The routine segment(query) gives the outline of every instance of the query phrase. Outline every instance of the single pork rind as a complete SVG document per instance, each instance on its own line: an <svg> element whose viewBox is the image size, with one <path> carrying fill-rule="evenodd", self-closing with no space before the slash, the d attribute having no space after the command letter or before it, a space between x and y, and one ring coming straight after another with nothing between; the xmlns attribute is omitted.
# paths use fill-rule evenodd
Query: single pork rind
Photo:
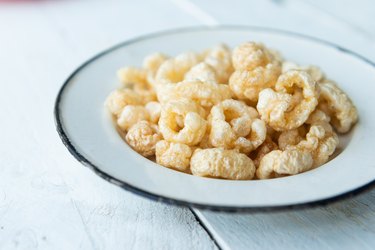
<svg viewBox="0 0 375 250"><path fill-rule="evenodd" d="M141 99L142 103L143 104L147 104L148 102L157 101L157 96L155 91L153 90L147 90L139 89L135 88L135 93L138 94Z"/></svg>
<svg viewBox="0 0 375 250"><path fill-rule="evenodd" d="M132 67L125 67L119 70L118 71L118 76L124 87L130 89L140 96L141 102L144 104L151 101L155 101L156 99L156 94L152 87L148 82L147 78L148 76L148 70Z"/></svg>
<svg viewBox="0 0 375 250"><path fill-rule="evenodd" d="M232 60L235 70L244 70L251 71L260 66L265 66L275 59L272 55L263 44L252 42L248 42L240 45L233 50L232 56Z"/></svg>
<svg viewBox="0 0 375 250"><path fill-rule="evenodd" d="M184 78L186 73L194 66L200 62L200 57L196 54L191 52L187 52L179 55L174 58L171 58L162 63L156 73L155 80L157 84L174 83L181 82Z"/></svg>
<svg viewBox="0 0 375 250"><path fill-rule="evenodd" d="M316 167L321 165L327 162L329 158L334 152L338 145L339 141L337 134L333 130L330 124L322 122L317 124L311 125L309 130L306 135L306 139L298 143L296 147L301 150L311 152L313 160L313 166Z"/></svg>
<svg viewBox="0 0 375 250"><path fill-rule="evenodd" d="M230 49L225 45L218 45L208 51L204 60L204 62L213 68L215 73L217 82L223 84L227 84L230 76L233 73L234 69L232 65L232 57Z"/></svg>
<svg viewBox="0 0 375 250"><path fill-rule="evenodd" d="M292 145L296 145L304 139L306 135L306 128L303 126L300 127L295 129L288 130L281 132L278 138L278 146L281 150L285 150L288 146Z"/></svg>
<svg viewBox="0 0 375 250"><path fill-rule="evenodd" d="M279 61L261 44L249 42L240 45L233 50L232 59L235 70L229 80L229 84L236 97L243 100L247 100L254 103L258 101L258 97L261 90L268 88L273 87L277 80L281 72L281 66Z"/></svg>
<svg viewBox="0 0 375 250"><path fill-rule="evenodd" d="M147 80L150 86L155 87L157 84L155 77L158 70L162 63L163 63L170 58L168 56L158 52L149 55L144 58L143 63L143 67L147 72Z"/></svg>
<svg viewBox="0 0 375 250"><path fill-rule="evenodd" d="M259 167L260 162L265 155L274 150L275 150L279 149L277 144L274 142L270 136L267 136L265 140L260 147L258 147L254 154L255 156L253 161L256 167Z"/></svg>
<svg viewBox="0 0 375 250"><path fill-rule="evenodd" d="M190 165L190 159L193 153L191 148L187 144L169 142L165 140L160 140L156 145L156 162L161 165L170 168L175 169L179 171L188 172Z"/></svg>
<svg viewBox="0 0 375 250"><path fill-rule="evenodd" d="M130 105L139 105L143 103L143 102L139 94L138 94L134 91L130 89L124 88L120 89L117 89L110 93L106 100L105 105L112 114L118 116L122 111L125 106Z"/></svg>
<svg viewBox="0 0 375 250"><path fill-rule="evenodd" d="M212 148L215 147L211 144L210 139L210 129L211 131L210 123L207 123L207 126L205 134L202 139L200 143L196 146L199 148L204 149L208 148Z"/></svg>
<svg viewBox="0 0 375 250"><path fill-rule="evenodd" d="M247 156L235 150L227 150L220 148L213 148L211 149L196 149L191 159L190 164L190 168L193 175L208 177L220 178L236 180L245 180L252 179L254 175L255 171L255 167L253 161Z"/></svg>
<svg viewBox="0 0 375 250"><path fill-rule="evenodd" d="M148 112L150 117L150 121L153 123L157 124L159 120L161 112L161 104L159 102L151 101L153 102L148 102L145 106L145 107Z"/></svg>
<svg viewBox="0 0 375 250"><path fill-rule="evenodd" d="M294 148L289 148L283 151L279 150L274 150L264 156L261 160L258 168L256 172L256 176L260 179L267 179L276 177L282 175L293 175L304 172L311 169L313 165L313 158L310 152L308 152Z"/></svg>
<svg viewBox="0 0 375 250"><path fill-rule="evenodd" d="M143 68L147 70L150 73L152 73L152 75L155 75L161 64L165 62L169 57L168 56L158 52L149 55L144 58L143 63Z"/></svg>
<svg viewBox="0 0 375 250"><path fill-rule="evenodd" d="M267 154L261 159L257 173L257 177L261 179L273 178L279 175L292 175L300 173L321 165L327 162L329 158L334 152L339 142L337 134L333 130L330 124L328 123L329 119L322 111L317 110L309 117L308 121L310 125L307 133L304 126L294 129L282 132L279 137L278 142L280 150L275 150Z"/></svg>
<svg viewBox="0 0 375 250"><path fill-rule="evenodd" d="M280 150L285 150L289 148L296 148L297 150L309 152L311 153L313 160L313 167L319 166L327 162L329 158L334 152L339 142L337 134L333 130L330 124L326 122L321 121L314 124L310 125L308 132L306 134L306 130L304 127L300 127L300 128L282 132L278 141Z"/></svg>
<svg viewBox="0 0 375 250"><path fill-rule="evenodd" d="M212 108L209 118L209 123L211 128L210 135L210 144L216 147L221 147L227 149L238 149L244 153L248 153L252 151L262 144L265 139L267 131L264 121L258 119L258 115L255 109L248 106L243 102L231 99L223 101Z"/></svg>
<svg viewBox="0 0 375 250"><path fill-rule="evenodd" d="M325 75L324 74L319 67L312 65L306 66L302 66L297 64L293 62L288 61L284 61L282 64L282 73L284 73L290 70L301 70L307 72L312 77L315 82L320 82L324 80L325 79Z"/></svg>
<svg viewBox="0 0 375 250"><path fill-rule="evenodd" d="M196 65L189 70L185 75L184 80L190 81L194 81L197 80L203 82L210 82L217 83L218 79L216 75L215 69L208 64L204 62L201 62Z"/></svg>
<svg viewBox="0 0 375 250"><path fill-rule="evenodd" d="M319 92L314 81L309 74L303 71L290 70L280 76L275 86L275 90L270 88L262 90L259 95L259 100L257 105L257 109L263 120L274 129L278 131L283 131L293 129L299 127L307 120L309 116L315 109L318 103Z"/></svg>
<svg viewBox="0 0 375 250"><path fill-rule="evenodd" d="M327 81L319 84L321 92L320 95L320 103L319 107L326 113L331 116L331 122L335 129L340 133L345 133L349 131L353 125L357 122L358 118L358 114L356 108L348 96L334 83L330 81Z"/></svg>
<svg viewBox="0 0 375 250"><path fill-rule="evenodd" d="M210 82L204 82L197 80L188 80L175 84L167 84L158 86L157 95L159 102L162 104L172 100L178 100L184 98L192 100L200 104L203 108L210 109L214 105L218 103L223 100L228 99L232 97L231 91L227 85L214 83Z"/></svg>
<svg viewBox="0 0 375 250"><path fill-rule="evenodd" d="M161 115L159 121L159 128L165 140L172 142L181 143L186 144L190 146L194 146L200 142L205 134L207 125L207 121L204 119L205 115L204 109L194 102L186 99L182 99L178 101L171 101L167 103L162 106Z"/></svg>
<svg viewBox="0 0 375 250"><path fill-rule="evenodd" d="M311 113L311 114L307 120L306 119L306 124L311 124L326 123L330 123L331 119L329 115L320 109L318 108L317 107L313 113Z"/></svg>
<svg viewBox="0 0 375 250"><path fill-rule="evenodd" d="M117 124L120 129L121 127L121 130L126 131L135 124L143 120L149 121L150 117L150 116L147 110L144 106L136 105L126 105L119 116L117 120Z"/></svg>
<svg viewBox="0 0 375 250"><path fill-rule="evenodd" d="M117 73L118 77L123 84L126 85L132 84L137 85L147 85L147 72L146 70L133 67L126 67L119 69Z"/></svg>
<svg viewBox="0 0 375 250"><path fill-rule="evenodd" d="M274 86L281 72L280 66L278 62L273 62L263 66L257 67L250 71L248 70L236 70L231 76L229 80L229 85L231 89L238 99L248 100L252 102L257 102L260 91L266 88L269 88Z"/></svg>
<svg viewBox="0 0 375 250"><path fill-rule="evenodd" d="M147 121L142 120L133 125L129 130L125 137L127 143L136 151L142 155L146 157L151 156L155 154L155 147L156 143L160 141L162 138L161 134L159 133L158 126Z"/></svg>

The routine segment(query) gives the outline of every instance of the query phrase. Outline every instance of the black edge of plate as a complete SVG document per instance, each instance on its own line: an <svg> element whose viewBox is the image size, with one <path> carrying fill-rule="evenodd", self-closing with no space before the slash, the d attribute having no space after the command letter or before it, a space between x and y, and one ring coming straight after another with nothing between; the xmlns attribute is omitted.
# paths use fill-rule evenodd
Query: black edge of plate
<svg viewBox="0 0 375 250"><path fill-rule="evenodd" d="M346 199L351 198L375 187L375 179L361 187L336 196L325 199L304 203L290 205L278 206L252 207L241 207L223 206L195 203L187 201L170 198L149 192L133 186L116 178L109 175L101 170L94 164L84 157L74 146L65 132L62 123L63 117L61 117L60 106L61 100L65 89L76 75L86 66L97 59L119 48L145 39L149 39L154 37L176 33L181 33L189 31L202 31L226 29L249 30L261 30L275 33L284 34L300 38L317 42L334 48L340 51L355 57L365 62L375 68L375 63L359 54L335 44L324 40L306 35L288 31L265 27L233 25L220 25L213 27L207 27L203 26L175 29L153 33L135 38L118 44L107 49L99 53L85 62L80 66L66 79L57 95L54 108L54 116L56 129L63 143L74 157L81 163L92 170L99 176L107 181L135 194L160 202L173 205L195 208L219 212L230 212L234 213L245 212L271 212L311 208L323 206Z"/></svg>

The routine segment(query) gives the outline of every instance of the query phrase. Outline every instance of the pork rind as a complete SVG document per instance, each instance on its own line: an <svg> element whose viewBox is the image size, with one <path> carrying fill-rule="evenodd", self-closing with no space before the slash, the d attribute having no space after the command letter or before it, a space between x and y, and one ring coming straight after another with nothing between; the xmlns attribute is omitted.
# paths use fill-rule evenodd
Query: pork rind
<svg viewBox="0 0 375 250"><path fill-rule="evenodd" d="M240 45L234 49L232 55L232 59L233 65L236 70L245 70L249 71L253 70L257 67L261 66L265 66L269 63L274 60L272 55L263 44L252 42L247 42Z"/></svg>
<svg viewBox="0 0 375 250"><path fill-rule="evenodd" d="M278 146L281 150L285 150L287 147L296 145L304 139L306 135L307 131L305 126L301 126L301 127L294 129L289 130L281 132L278 138Z"/></svg>
<svg viewBox="0 0 375 250"><path fill-rule="evenodd" d="M264 156L261 160L258 168L256 171L256 176L260 179L267 179L277 177L281 175L293 175L304 172L312 168L313 164L313 159L311 153L301 150L294 148L289 148L283 151L279 150L272 151Z"/></svg>
<svg viewBox="0 0 375 250"><path fill-rule="evenodd" d="M145 106L135 105L128 105L123 108L123 109L117 120L117 124L119 128L120 128L124 131L126 131L135 124L142 120L149 121L150 117L148 111L143 107Z"/></svg>
<svg viewBox="0 0 375 250"><path fill-rule="evenodd" d="M233 65L235 69L229 80L229 86L236 96L237 98L249 101L254 103L254 102L258 101L258 97L261 90L268 88L273 87L277 80L281 72L281 67L280 63L263 45L251 42L249 43L245 43L234 49L232 57Z"/></svg>
<svg viewBox="0 0 375 250"><path fill-rule="evenodd" d="M179 171L188 172L190 165L190 159L193 153L190 147L187 144L169 142L165 140L160 140L156 145L156 162L161 165L170 168L175 169Z"/></svg>
<svg viewBox="0 0 375 250"><path fill-rule="evenodd" d="M216 178L231 179L252 179L256 173L257 178L265 179L297 174L319 166L327 162L334 153L340 141L335 131L342 133L348 132L358 120L357 110L347 95L316 66L305 66L284 60L280 53L255 42L248 42L240 45L232 51L226 45L219 45L199 53L187 52L171 58L161 53L155 53L146 57L141 68L133 67L124 67L117 72L123 88L113 91L107 98L105 104L114 118L121 135L125 134L125 140L134 150L146 157L155 157L157 163L166 167L194 175Z"/></svg>
<svg viewBox="0 0 375 250"><path fill-rule="evenodd" d="M315 82L308 73L303 71L291 70L280 76L275 86L275 90L270 88L262 90L259 95L259 100L257 105L257 109L263 120L274 129L278 131L290 130L300 126L307 120L309 116L315 109L318 103L319 93Z"/></svg>
<svg viewBox="0 0 375 250"><path fill-rule="evenodd" d="M181 82L184 78L186 73L194 66L200 62L200 58L197 54L190 52L184 53L179 55L174 58L169 59L162 63L158 69L155 78L156 84L174 83Z"/></svg>
<svg viewBox="0 0 375 250"><path fill-rule="evenodd" d="M220 178L236 180L245 180L252 179L255 172L255 168L254 164L251 159L244 154L240 153L235 150L227 150L220 148L214 148L210 149L199 149L195 150L190 162L190 168L193 175L208 177Z"/></svg>
<svg viewBox="0 0 375 250"><path fill-rule="evenodd" d="M320 123L318 124L311 125L309 131L306 135L306 139L298 143L297 146L298 149L306 151L311 152L313 160L313 166L316 167L321 165L327 162L329 158L334 152L339 142L338 136L333 130L329 123Z"/></svg>
<svg viewBox="0 0 375 250"><path fill-rule="evenodd" d="M301 128L295 129L288 131L282 132L279 138L279 148L283 150L290 148L294 148L298 150L307 152L311 153L313 160L313 167L319 166L327 162L329 158L334 152L339 142L338 136L333 130L329 123L325 122L319 122L309 126L308 132L306 134L306 129Z"/></svg>
<svg viewBox="0 0 375 250"><path fill-rule="evenodd" d="M148 85L147 78L147 72L146 70L133 67L126 67L119 69L117 73L119 80L120 78L121 83L125 85L125 86L132 85L140 85L144 87Z"/></svg>
<svg viewBox="0 0 375 250"><path fill-rule="evenodd" d="M251 102L257 102L260 91L266 88L273 87L277 80L280 73L280 66L277 62L275 63L270 63L265 66L255 68L251 71L245 70L236 70L231 76L229 81L229 85L232 91L233 91L237 98L244 100L248 100Z"/></svg>
<svg viewBox="0 0 375 250"><path fill-rule="evenodd" d="M278 144L275 143L270 136L267 136L265 140L261 145L261 146L257 148L257 149L253 155L255 156L253 161L256 167L259 167L260 163L260 162L265 155L274 150L275 150L279 149Z"/></svg>
<svg viewBox="0 0 375 250"><path fill-rule="evenodd" d="M258 112L253 108L248 106L243 102L230 99L229 100L225 100L213 107L210 114L209 121L211 129L209 138L210 140L210 144L216 147L221 147L227 149L238 149L244 153L248 153L252 151L262 144L266 137L267 128L264 122L258 118Z"/></svg>
<svg viewBox="0 0 375 250"><path fill-rule="evenodd" d="M323 72L319 67L313 65L303 66L297 64L293 62L288 61L284 61L282 64L282 73L284 73L290 70L301 70L307 72L312 78L315 82L320 82L324 80L325 78L325 76Z"/></svg>
<svg viewBox="0 0 375 250"><path fill-rule="evenodd" d="M205 115L205 110L196 103L190 100L182 99L178 101L171 101L162 106L161 115L159 121L159 128L165 140L171 142L182 143L191 146L198 144L202 139L205 134L207 125L207 121L204 119Z"/></svg>
<svg viewBox="0 0 375 250"><path fill-rule="evenodd" d="M159 68L165 61L169 59L169 57L168 56L158 52L149 55L144 58L143 63L143 67L147 72L147 80L150 86L155 87L156 87L157 83L156 79L155 78L157 72Z"/></svg>
<svg viewBox="0 0 375 250"><path fill-rule="evenodd" d="M216 75L216 72L214 68L208 64L204 62L201 62L190 69L185 75L184 80L191 81L197 81L206 82L217 83L218 79Z"/></svg>
<svg viewBox="0 0 375 250"><path fill-rule="evenodd" d="M155 75L157 71L161 65L163 63L169 58L168 56L158 52L149 55L144 58L143 63L143 68L153 75Z"/></svg>
<svg viewBox="0 0 375 250"><path fill-rule="evenodd" d="M358 114L356 109L349 97L334 83L330 81L326 81L319 84L321 92L320 97L320 102L319 107L331 117L331 123L334 127L339 133L345 133L349 131L353 125L357 122L358 118Z"/></svg>
<svg viewBox="0 0 375 250"><path fill-rule="evenodd" d="M137 93L130 89L124 88L120 89L117 89L110 93L106 100L105 105L112 114L118 116L122 111L125 106L130 105L139 105L143 103L143 101L140 96Z"/></svg>
<svg viewBox="0 0 375 250"><path fill-rule="evenodd" d="M142 120L133 125L129 130L125 137L127 143L136 151L142 155L146 157L151 156L155 154L155 147L156 143L160 141L162 138L161 134L159 133L158 126L147 121Z"/></svg>
<svg viewBox="0 0 375 250"><path fill-rule="evenodd" d="M210 109L214 105L218 103L223 100L231 98L231 92L228 86L223 84L218 84L211 82L205 82L197 80L187 80L176 84L168 84L162 85L158 87L157 96L160 103L165 103L172 100L178 100L184 98L194 101L199 104L206 109Z"/></svg>
<svg viewBox="0 0 375 250"><path fill-rule="evenodd" d="M159 120L161 112L161 104L159 102L151 101L153 102L148 102L145 106L145 108L148 112L149 113L150 121L155 124L157 124Z"/></svg>
<svg viewBox="0 0 375 250"><path fill-rule="evenodd" d="M230 50L226 45L218 45L208 51L204 60L205 63L210 66L214 70L216 77L217 84L218 83L225 84L227 84L230 76L233 73L234 69L232 65L231 51Z"/></svg>
<svg viewBox="0 0 375 250"><path fill-rule="evenodd" d="M307 128L303 126L298 128L282 132L279 137L278 141L280 150L275 150L263 156L259 164L259 167L257 171L257 178L264 179L276 177L280 175L292 175L300 173L321 165L327 162L329 158L334 152L339 142L338 137L328 122L329 120L325 114L319 110L317 110L309 117L308 122L313 124L310 124L307 132Z"/></svg>

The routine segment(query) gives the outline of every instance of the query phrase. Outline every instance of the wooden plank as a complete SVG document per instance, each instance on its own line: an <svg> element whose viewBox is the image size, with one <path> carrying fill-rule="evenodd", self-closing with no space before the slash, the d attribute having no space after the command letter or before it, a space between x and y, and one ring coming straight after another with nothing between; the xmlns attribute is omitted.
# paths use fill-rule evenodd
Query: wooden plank
<svg viewBox="0 0 375 250"><path fill-rule="evenodd" d="M52 113L55 96L63 81L75 67L94 53L122 40L144 33L194 23L193 19L165 1L149 1L146 9L143 3L132 2L92 1L45 1L31 3L7 4L0 7L0 108L1 112L0 177L0 249L180 249L215 249L216 247L188 209L169 206L144 199L122 190L104 181L82 166L72 158L62 144L55 131Z"/></svg>
<svg viewBox="0 0 375 250"><path fill-rule="evenodd" d="M234 214L216 213L208 211L196 211L199 216L217 240L219 245L224 249L373 249L375 241L375 212L374 205L375 191L357 198L331 205L325 208L319 208L296 211L285 212L245 214Z"/></svg>

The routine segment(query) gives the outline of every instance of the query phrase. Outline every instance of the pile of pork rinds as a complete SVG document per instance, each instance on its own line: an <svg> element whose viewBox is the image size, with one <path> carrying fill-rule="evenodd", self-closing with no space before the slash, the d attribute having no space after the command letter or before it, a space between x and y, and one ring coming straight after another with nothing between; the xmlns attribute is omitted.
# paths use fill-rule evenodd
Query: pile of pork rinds
<svg viewBox="0 0 375 250"><path fill-rule="evenodd" d="M106 105L116 121L118 128L122 131L126 141L133 149L142 155L156 160L158 164L169 168L199 176L228 179L265 179L301 173L324 164L334 152L339 142L338 133L347 133L358 119L356 108L345 93L316 66L301 66L288 61L284 61L279 53L254 42L247 42L240 45L231 51L226 45L220 45L199 53L188 52L171 57L158 53L147 56L144 60L142 68L126 67L118 70L118 76L124 86L110 93L106 101Z"/></svg>

